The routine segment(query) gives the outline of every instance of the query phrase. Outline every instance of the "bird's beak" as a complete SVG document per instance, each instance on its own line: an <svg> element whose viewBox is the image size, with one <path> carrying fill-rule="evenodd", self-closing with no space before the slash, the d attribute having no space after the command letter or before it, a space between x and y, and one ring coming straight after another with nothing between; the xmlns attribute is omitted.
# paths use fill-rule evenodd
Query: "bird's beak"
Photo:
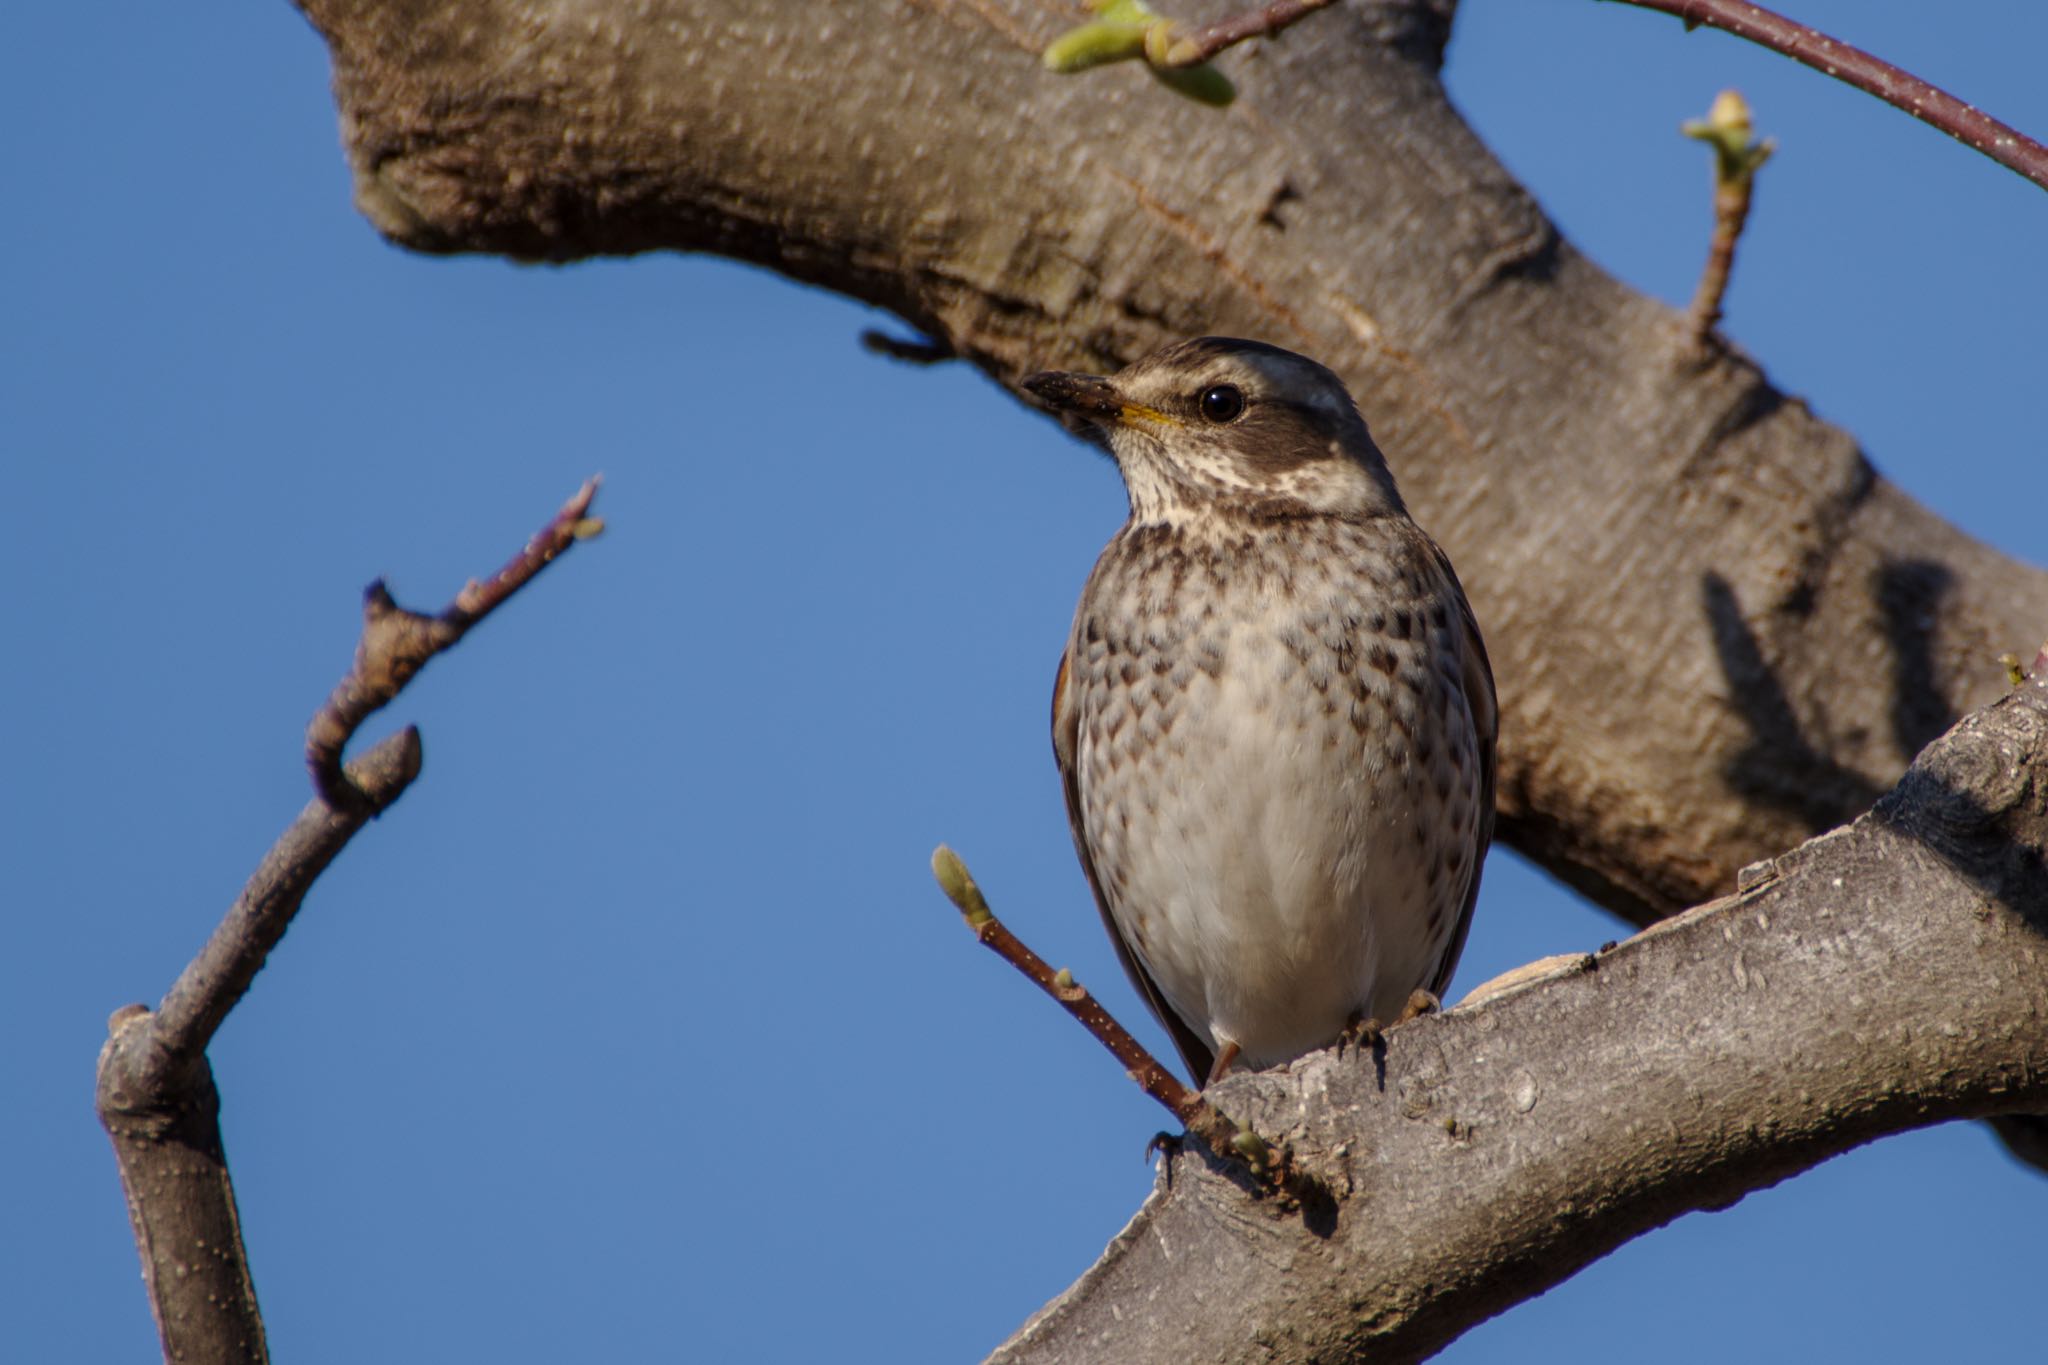
<svg viewBox="0 0 2048 1365"><path fill-rule="evenodd" d="M1182 425L1179 421L1151 407L1131 401L1120 394L1110 380L1097 376L1070 372L1042 371L1025 377L1020 385L1046 408L1107 428L1137 422L1171 426Z"/></svg>
<svg viewBox="0 0 2048 1365"><path fill-rule="evenodd" d="M1069 372L1041 371L1025 377L1020 385L1046 408L1085 419L1105 426L1112 425L1118 420L1124 406L1111 383L1103 377Z"/></svg>

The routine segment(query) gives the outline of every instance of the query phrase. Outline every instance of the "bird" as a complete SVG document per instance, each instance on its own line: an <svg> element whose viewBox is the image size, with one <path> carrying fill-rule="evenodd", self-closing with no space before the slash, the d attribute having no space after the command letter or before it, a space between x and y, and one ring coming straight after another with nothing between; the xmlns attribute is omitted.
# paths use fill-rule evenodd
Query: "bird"
<svg viewBox="0 0 2048 1365"><path fill-rule="evenodd" d="M1198 1088L1238 1067L1267 1068L1438 1004L1465 942L1493 827L1498 710L1491 668L1476 619L1446 553L1411 519L1387 464L1341 378L1316 361L1261 341L1205 336L1163 348L1108 376L1043 370L1020 381L1036 402L1107 445L1128 492L1129 518L1103 550L1083 588L1053 688L1052 738L1078 857L1124 970L1173 1041Z"/></svg>

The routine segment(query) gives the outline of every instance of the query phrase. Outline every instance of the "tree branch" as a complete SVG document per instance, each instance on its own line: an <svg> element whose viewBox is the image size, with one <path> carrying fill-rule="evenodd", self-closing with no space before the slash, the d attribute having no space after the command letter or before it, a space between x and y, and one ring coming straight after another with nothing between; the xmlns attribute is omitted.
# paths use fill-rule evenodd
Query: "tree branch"
<svg viewBox="0 0 2048 1365"><path fill-rule="evenodd" d="M1260 1204L1193 1145L1172 1156L1151 1199L1093 1269L996 1352L996 1361L1419 1361L1485 1318L1562 1280L1613 1248L1690 1210L1718 1208L1865 1141L1941 1121L2048 1107L2043 1024L2048 1010L2048 682L2036 679L1934 743L1872 813L1755 871L1746 888L1523 986L1388 1031L1378 1064L1325 1051L1283 1070L1227 1079L1212 1090L1217 1105L1290 1144L1294 1162L1336 1192L1334 1209L1288 1214Z"/></svg>
<svg viewBox="0 0 2048 1365"><path fill-rule="evenodd" d="M1931 84L1879 58L1745 0L1619 0L1624 3L1680 17L1688 29L1704 25L1741 37L1869 93L1952 137L2043 188L2048 188L2048 147Z"/></svg>
<svg viewBox="0 0 2048 1365"><path fill-rule="evenodd" d="M219 1099L205 1049L286 931L313 883L361 827L396 801L421 770L418 730L408 726L342 769L339 753L363 718L392 698L431 656L450 646L576 539L598 529L586 514L596 486L593 479L505 569L481 585L471 582L439 618L422 617L397 607L379 582L366 595L364 631L351 672L316 718L308 744L317 794L264 857L240 896L154 1012L137 1003L115 1012L97 1064L97 1109L113 1145L166 1361L261 1362L269 1358L218 1123ZM333 773L322 782L316 750L332 757Z"/></svg>

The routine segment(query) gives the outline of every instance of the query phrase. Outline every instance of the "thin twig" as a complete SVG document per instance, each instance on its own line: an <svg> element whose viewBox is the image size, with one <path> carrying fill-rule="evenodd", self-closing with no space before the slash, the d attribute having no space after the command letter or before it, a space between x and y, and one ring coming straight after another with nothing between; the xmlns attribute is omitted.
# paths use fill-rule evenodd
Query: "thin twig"
<svg viewBox="0 0 2048 1365"><path fill-rule="evenodd" d="M361 827L398 798L420 771L421 741L412 727L384 740L341 769L340 750L364 716L390 700L419 667L517 590L572 541L599 528L586 514L596 485L592 480L506 569L482 584L470 583L439 619L404 613L377 584L369 594L364 632L353 669L314 723L308 751L324 746L333 769L315 797L265 856L242 894L154 1011L136 1004L114 1012L97 1068L97 1110L113 1145L165 1359L263 1364L269 1357L218 1122L219 1099L206 1054L208 1044L286 930L315 880Z"/></svg>
<svg viewBox="0 0 2048 1365"><path fill-rule="evenodd" d="M996 918L963 861L943 844L933 855L933 872L941 887L982 942L1045 991L1107 1048L1139 1086L1217 1154L1234 1153L1254 1159L1255 1168L1263 1163L1263 1149L1254 1157L1244 1140L1251 1137L1170 1072L1065 970L1054 970Z"/></svg>
<svg viewBox="0 0 2048 1365"><path fill-rule="evenodd" d="M1742 37L1882 99L1960 141L2043 188L2048 188L2048 147L1927 82L1872 55L1744 0L1617 0L1622 3L1675 15L1689 28L1705 25Z"/></svg>
<svg viewBox="0 0 2048 1365"><path fill-rule="evenodd" d="M1707 119L1686 122L1681 129L1686 135L1708 142L1715 152L1715 226L1704 268L1688 314L1695 342L1705 342L1722 316L1722 305L1732 269L1736 248L1750 211L1755 175L1774 150L1774 141L1753 142L1750 111L1739 92L1730 89L1716 97Z"/></svg>
<svg viewBox="0 0 2048 1365"><path fill-rule="evenodd" d="M536 536L496 574L480 583L472 579L441 614L429 617L398 606L380 579L365 592L364 627L353 666L308 726L305 757L318 795L336 810L377 809L368 794L349 781L342 767L342 753L350 737L369 716L392 700L430 658L454 645L463 635L573 544L602 530L601 520L587 516L600 479L589 479Z"/></svg>
<svg viewBox="0 0 2048 1365"><path fill-rule="evenodd" d="M1254 37L1269 37L1330 4L1333 0L1273 0L1262 7L1241 12L1185 33L1175 30L1155 64L1167 67L1185 67L1199 64L1229 48Z"/></svg>

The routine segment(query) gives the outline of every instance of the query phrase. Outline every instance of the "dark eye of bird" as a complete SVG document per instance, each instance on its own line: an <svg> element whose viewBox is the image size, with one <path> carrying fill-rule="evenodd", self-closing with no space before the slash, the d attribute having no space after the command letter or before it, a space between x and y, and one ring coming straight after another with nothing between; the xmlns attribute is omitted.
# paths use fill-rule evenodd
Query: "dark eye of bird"
<svg viewBox="0 0 2048 1365"><path fill-rule="evenodd" d="M1245 400L1241 391L1233 385L1213 385L1202 392L1199 399L1199 407L1204 417L1212 423L1223 424L1232 421L1242 413L1245 407Z"/></svg>

